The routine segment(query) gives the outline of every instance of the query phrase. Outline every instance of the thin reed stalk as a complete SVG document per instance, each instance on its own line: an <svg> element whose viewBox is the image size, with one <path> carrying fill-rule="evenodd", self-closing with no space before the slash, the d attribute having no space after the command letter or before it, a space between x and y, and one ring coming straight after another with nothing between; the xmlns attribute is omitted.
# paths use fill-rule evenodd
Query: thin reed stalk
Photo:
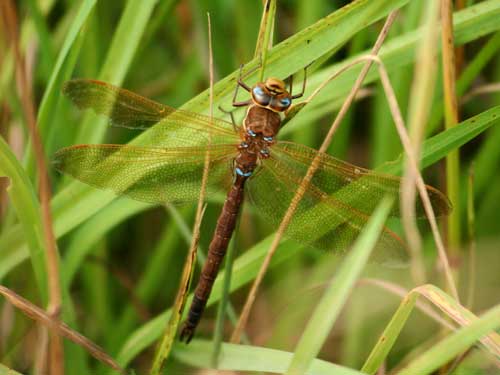
<svg viewBox="0 0 500 375"><path fill-rule="evenodd" d="M449 129L457 125L459 121L458 103L457 99L455 81L456 83L456 71L453 26L453 4L451 0L441 0L441 14L442 32L441 36L442 52L443 76L444 104L445 129ZM460 169L459 150L457 149L449 153L446 158L446 176L447 194L454 207L454 209L448 217L447 224L447 232L448 250L451 257L459 257L460 237L461 230L460 225Z"/></svg>
<svg viewBox="0 0 500 375"><path fill-rule="evenodd" d="M209 133L208 142L208 148L205 156L203 173L193 230L191 244L184 266L180 284L175 300L172 314L171 314L164 334L157 348L150 372L151 375L159 375L164 367L165 362L170 355L177 330L183 312L194 270L196 257L200 236L200 231L203 215L206 205L204 204L210 163L210 149L211 137ZM211 119L213 116L213 85L214 75L212 45L211 22L209 13L207 14L208 30L209 58L210 93L209 97L210 101L209 107Z"/></svg>
<svg viewBox="0 0 500 375"><path fill-rule="evenodd" d="M419 44L415 65L414 78L411 89L408 113L408 127L415 160L418 160L427 122L429 115L433 97L430 93L434 91L436 72L436 66L435 61L437 49L438 5L436 1L427 2L423 16L425 24L422 38ZM416 209L415 205L416 191L415 181L416 177L407 160L405 164L404 178L402 182L400 200L402 215L402 221L411 255L411 269L413 278L416 285L420 285L426 283L426 277L422 254L422 242L416 221Z"/></svg>
<svg viewBox="0 0 500 375"><path fill-rule="evenodd" d="M37 127L36 112L32 89L32 78L28 76L28 72L25 59L21 51L19 33L17 25L18 21L15 4L10 0L2 3L2 12L6 29L10 34L10 42L13 48L16 64L16 75L23 112L28 126L35 156L38 173L39 193L44 234L48 288L49 292L47 310L50 316L58 320L60 316L62 300L59 269L59 257L52 222L50 203L52 197L45 154L42 141ZM48 363L50 374L55 375L64 375L64 351L61 337L53 334L50 339L50 346Z"/></svg>

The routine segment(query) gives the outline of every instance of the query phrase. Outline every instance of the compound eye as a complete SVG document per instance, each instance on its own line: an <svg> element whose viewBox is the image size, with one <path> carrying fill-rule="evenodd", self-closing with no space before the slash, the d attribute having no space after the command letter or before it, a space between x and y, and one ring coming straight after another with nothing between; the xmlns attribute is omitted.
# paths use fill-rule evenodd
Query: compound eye
<svg viewBox="0 0 500 375"><path fill-rule="evenodd" d="M271 105L272 109L279 112L284 111L290 107L292 101L291 100L289 97L285 97L281 98L273 98Z"/></svg>
<svg viewBox="0 0 500 375"><path fill-rule="evenodd" d="M252 90L252 95L254 99L257 103L258 104L262 106L266 106L270 104L271 98L263 89L263 88L259 86L255 86Z"/></svg>
<svg viewBox="0 0 500 375"><path fill-rule="evenodd" d="M287 97L280 99L280 105L284 107L284 108L288 108L291 104L291 99Z"/></svg>

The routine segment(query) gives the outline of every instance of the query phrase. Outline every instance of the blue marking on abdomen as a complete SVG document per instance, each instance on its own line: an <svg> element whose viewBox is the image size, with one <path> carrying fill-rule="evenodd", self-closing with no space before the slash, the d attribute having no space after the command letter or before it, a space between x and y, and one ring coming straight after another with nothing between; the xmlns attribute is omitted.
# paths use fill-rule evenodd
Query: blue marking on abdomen
<svg viewBox="0 0 500 375"><path fill-rule="evenodd" d="M252 175L252 172L243 172L238 166L235 170L237 174L244 177L248 177Z"/></svg>

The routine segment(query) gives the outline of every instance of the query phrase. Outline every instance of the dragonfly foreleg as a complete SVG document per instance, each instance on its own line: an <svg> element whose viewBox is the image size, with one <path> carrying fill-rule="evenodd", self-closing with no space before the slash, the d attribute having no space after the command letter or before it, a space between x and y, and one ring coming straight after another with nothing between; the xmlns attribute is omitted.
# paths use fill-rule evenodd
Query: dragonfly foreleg
<svg viewBox="0 0 500 375"><path fill-rule="evenodd" d="M232 101L232 106L235 107L242 107L250 105L252 102L252 100L250 100L239 102L237 100L238 90L240 86L250 93L251 89L243 80L242 75L243 63L240 67L239 75L235 89Z"/></svg>
<svg viewBox="0 0 500 375"><path fill-rule="evenodd" d="M308 64L308 65L304 67L304 77L303 81L302 90L299 94L293 95L292 94L293 74L290 78L290 87L289 91L291 95L291 99L296 99L302 97L304 94L306 85L307 77L307 71L308 67L312 64Z"/></svg>

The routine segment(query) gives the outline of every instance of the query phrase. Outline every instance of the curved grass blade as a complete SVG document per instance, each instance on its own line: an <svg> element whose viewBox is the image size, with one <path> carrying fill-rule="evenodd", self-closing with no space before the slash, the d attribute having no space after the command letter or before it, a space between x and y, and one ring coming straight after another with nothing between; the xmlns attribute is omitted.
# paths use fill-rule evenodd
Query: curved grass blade
<svg viewBox="0 0 500 375"><path fill-rule="evenodd" d="M369 356L362 369L365 373L374 374L386 359L389 352L393 346L415 305L416 300L419 296L423 296L458 324L464 326L472 325L477 323L479 319L471 312L458 303L458 302L438 288L432 285L424 285L413 290L404 298L395 314L393 316ZM484 337L480 336L476 338L481 340L481 345L491 354L500 359L500 336L494 332ZM422 373L418 371L414 373Z"/></svg>
<svg viewBox="0 0 500 375"><path fill-rule="evenodd" d="M500 328L500 305L497 305L469 325L462 328L444 339L420 356L399 372L399 374L403 375L431 373L447 363L452 359L465 351L469 348L482 337L490 332Z"/></svg>

